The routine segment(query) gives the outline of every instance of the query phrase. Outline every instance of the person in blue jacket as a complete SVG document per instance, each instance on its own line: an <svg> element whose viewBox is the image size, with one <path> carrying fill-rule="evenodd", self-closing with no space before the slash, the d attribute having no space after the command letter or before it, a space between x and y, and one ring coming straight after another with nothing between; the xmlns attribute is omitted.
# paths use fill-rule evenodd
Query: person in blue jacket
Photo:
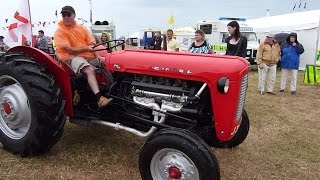
<svg viewBox="0 0 320 180"><path fill-rule="evenodd" d="M290 77L291 81L290 89L292 95L296 94L297 78L298 71L300 59L300 53L301 55L304 51L303 45L299 43L297 39L297 34L295 33L290 33L290 34L286 40L286 42L281 45L281 67L282 75L281 79L280 92L284 92L285 91L286 83L287 78Z"/></svg>

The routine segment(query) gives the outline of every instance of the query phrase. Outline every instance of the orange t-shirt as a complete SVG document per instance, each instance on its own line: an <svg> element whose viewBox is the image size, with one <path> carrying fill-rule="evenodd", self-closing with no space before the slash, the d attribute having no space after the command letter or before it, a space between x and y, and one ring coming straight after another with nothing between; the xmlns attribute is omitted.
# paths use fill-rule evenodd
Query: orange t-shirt
<svg viewBox="0 0 320 180"><path fill-rule="evenodd" d="M67 62L67 61L71 60L71 56L78 56L82 57L86 59L93 59L95 58L95 54L90 52L85 52L78 54L71 54L65 51L63 47L64 46L69 46L79 48L87 47L92 44L96 42L91 32L84 26L76 23L70 27L65 25L62 20L58 23L58 27L54 35L54 40L56 44L56 54L59 60L63 62Z"/></svg>

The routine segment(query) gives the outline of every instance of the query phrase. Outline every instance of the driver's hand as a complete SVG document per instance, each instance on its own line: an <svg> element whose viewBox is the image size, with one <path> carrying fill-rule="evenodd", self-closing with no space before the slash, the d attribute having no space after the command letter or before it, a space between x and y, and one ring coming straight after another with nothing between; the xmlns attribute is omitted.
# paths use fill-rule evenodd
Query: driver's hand
<svg viewBox="0 0 320 180"><path fill-rule="evenodd" d="M94 51L93 47L89 46L88 47L84 49L88 52L94 52Z"/></svg>
<svg viewBox="0 0 320 180"><path fill-rule="evenodd" d="M97 57L97 58L99 62L99 64L103 64L105 61L105 57L102 57L101 56Z"/></svg>

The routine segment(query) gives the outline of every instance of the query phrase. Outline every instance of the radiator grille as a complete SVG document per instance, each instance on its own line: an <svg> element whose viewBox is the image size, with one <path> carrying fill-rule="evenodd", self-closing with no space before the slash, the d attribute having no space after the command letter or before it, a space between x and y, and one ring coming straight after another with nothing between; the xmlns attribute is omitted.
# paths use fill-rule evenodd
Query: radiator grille
<svg viewBox="0 0 320 180"><path fill-rule="evenodd" d="M243 111L244 105L246 94L247 89L248 85L247 86L248 80L248 74L246 75L242 78L242 80L240 89L240 93L238 107L236 117L236 121L240 121L241 120L241 116Z"/></svg>

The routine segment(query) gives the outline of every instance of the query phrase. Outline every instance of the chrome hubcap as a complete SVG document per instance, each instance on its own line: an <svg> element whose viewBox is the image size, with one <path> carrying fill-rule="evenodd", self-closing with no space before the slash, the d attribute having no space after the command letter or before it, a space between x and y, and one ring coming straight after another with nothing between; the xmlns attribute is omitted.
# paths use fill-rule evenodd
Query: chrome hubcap
<svg viewBox="0 0 320 180"><path fill-rule="evenodd" d="M12 139L20 139L24 137L27 133L29 129L31 122L31 111L26 93L18 82L18 81L13 78L5 75L0 77L0 129L4 134Z"/></svg>
<svg viewBox="0 0 320 180"><path fill-rule="evenodd" d="M151 161L150 169L153 180L171 179L192 180L198 180L200 179L198 170L196 166L192 160L184 153L178 150L169 148L165 148L160 150L156 152Z"/></svg>

